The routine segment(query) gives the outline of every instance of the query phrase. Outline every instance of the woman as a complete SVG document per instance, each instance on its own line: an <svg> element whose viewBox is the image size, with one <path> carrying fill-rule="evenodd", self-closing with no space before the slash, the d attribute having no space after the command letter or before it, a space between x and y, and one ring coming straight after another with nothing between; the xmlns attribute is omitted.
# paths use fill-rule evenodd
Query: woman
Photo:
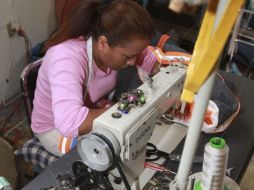
<svg viewBox="0 0 254 190"><path fill-rule="evenodd" d="M72 16L62 29L49 40L45 47L46 53L38 75L34 101L34 108L32 114L32 129L37 136L44 147L50 152L58 156L64 154L58 148L61 137L76 137L90 132L92 128L92 121L109 108L103 102L105 95L109 94L114 88L116 83L116 75L118 71L129 66L136 65L148 73L154 72L155 64L155 58L147 48L148 45L155 32L151 18L143 8L134 1L130 0L116 0L112 1L92 0L84 0L78 5Z"/></svg>

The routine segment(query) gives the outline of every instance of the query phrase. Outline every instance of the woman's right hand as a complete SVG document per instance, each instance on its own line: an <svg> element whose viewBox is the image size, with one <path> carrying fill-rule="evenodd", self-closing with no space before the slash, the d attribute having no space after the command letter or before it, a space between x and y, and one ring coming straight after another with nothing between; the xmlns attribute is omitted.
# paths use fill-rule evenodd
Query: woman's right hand
<svg viewBox="0 0 254 190"><path fill-rule="evenodd" d="M99 108L108 108L112 107L115 103L111 101L110 101L107 99L102 99L95 105Z"/></svg>

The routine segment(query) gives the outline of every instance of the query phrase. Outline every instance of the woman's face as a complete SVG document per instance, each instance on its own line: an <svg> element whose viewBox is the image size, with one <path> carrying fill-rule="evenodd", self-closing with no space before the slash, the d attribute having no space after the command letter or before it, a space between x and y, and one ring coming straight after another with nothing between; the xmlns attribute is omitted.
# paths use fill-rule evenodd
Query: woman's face
<svg viewBox="0 0 254 190"><path fill-rule="evenodd" d="M100 59L104 66L108 67L114 70L120 70L129 66L131 66L135 65L136 61L137 58L140 54L149 44L149 40L147 39L133 39L128 42L122 46L120 46L110 47L107 43L107 41L101 48L101 50Z"/></svg>

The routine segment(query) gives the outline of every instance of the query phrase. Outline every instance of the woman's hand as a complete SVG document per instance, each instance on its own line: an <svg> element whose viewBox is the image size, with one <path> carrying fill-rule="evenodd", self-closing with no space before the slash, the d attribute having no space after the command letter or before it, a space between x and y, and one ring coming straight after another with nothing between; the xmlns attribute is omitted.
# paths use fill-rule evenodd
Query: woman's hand
<svg viewBox="0 0 254 190"><path fill-rule="evenodd" d="M151 75L153 76L159 72L160 70L161 65L157 60L154 64L153 69L152 67Z"/></svg>
<svg viewBox="0 0 254 190"><path fill-rule="evenodd" d="M99 108L107 108L112 106L116 103L112 103L114 102L107 100L109 99L102 99L95 105Z"/></svg>

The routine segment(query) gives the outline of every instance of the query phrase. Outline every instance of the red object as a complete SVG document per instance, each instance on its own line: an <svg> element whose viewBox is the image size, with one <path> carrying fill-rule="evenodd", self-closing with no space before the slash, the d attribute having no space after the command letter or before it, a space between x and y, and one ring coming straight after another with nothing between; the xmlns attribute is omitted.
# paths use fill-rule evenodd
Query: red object
<svg viewBox="0 0 254 190"><path fill-rule="evenodd" d="M163 34L160 39L158 43L157 42L157 47L159 47L162 51L163 49L163 47L164 45L170 37L169 35L165 34Z"/></svg>
<svg viewBox="0 0 254 190"><path fill-rule="evenodd" d="M144 167L154 170L165 173L170 173L170 170L169 170L163 166L160 165L155 163L149 162L145 162L144 165Z"/></svg>

